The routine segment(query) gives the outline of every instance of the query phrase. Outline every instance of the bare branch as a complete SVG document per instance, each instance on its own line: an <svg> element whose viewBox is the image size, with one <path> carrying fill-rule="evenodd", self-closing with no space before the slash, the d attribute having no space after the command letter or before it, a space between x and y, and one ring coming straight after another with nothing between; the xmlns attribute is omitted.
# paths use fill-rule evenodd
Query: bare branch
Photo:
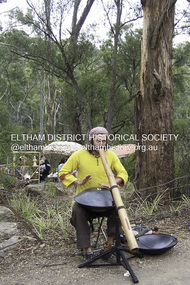
<svg viewBox="0 0 190 285"><path fill-rule="evenodd" d="M143 17L144 16L139 16L135 18L125 22L121 25L121 27L125 26L125 25L135 21L139 19L142 19Z"/></svg>
<svg viewBox="0 0 190 285"><path fill-rule="evenodd" d="M6 95L7 91L7 88L6 88L3 94L0 98L0 100L4 98L3 97Z"/></svg>
<svg viewBox="0 0 190 285"><path fill-rule="evenodd" d="M71 36L75 38L76 39L78 38L80 31L90 10L95 0L88 0L87 4L84 9L82 14L78 22L76 24L76 14L78 10L78 5L80 4L80 0L78 0L76 5L75 4L74 15L73 23L71 23L75 26L72 27L72 32Z"/></svg>
<svg viewBox="0 0 190 285"><path fill-rule="evenodd" d="M112 117L113 118L119 113L121 109L129 103L135 98L139 95L140 95L140 91L139 90L136 94L132 95L119 105L117 109L115 111Z"/></svg>

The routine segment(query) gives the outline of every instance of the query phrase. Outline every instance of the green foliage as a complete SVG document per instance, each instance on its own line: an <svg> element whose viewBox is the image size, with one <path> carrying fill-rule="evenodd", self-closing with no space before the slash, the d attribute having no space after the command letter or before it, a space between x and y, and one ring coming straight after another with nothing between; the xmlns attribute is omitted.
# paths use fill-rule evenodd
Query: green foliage
<svg viewBox="0 0 190 285"><path fill-rule="evenodd" d="M64 236L65 237L69 237L67 236L71 234L71 226L70 219L72 215L72 206L73 202L71 200L68 204L68 202L65 202L61 205L60 206L57 211L57 220L58 224L61 229Z"/></svg>
<svg viewBox="0 0 190 285"><path fill-rule="evenodd" d="M166 189L162 192L158 193L156 197L151 201L148 201L146 197L146 199L144 199L140 196L138 192L132 190L133 194L133 196L132 194L133 199L129 201L129 205L127 209L129 216L132 220L138 219L144 217L148 217L154 215L158 215L161 213L166 215L176 215L180 214L184 211L188 211L189 207L189 200L187 196L183 195L182 196L180 200L176 201L170 201L170 205L164 206L165 202L165 193L170 189Z"/></svg>
<svg viewBox="0 0 190 285"><path fill-rule="evenodd" d="M188 210L189 208L189 198L183 194L182 196L182 200L174 202L173 204L169 205L170 213L172 216L173 214L177 215L182 214L180 213L184 210Z"/></svg>
<svg viewBox="0 0 190 285"><path fill-rule="evenodd" d="M158 208L158 206L161 201L164 197L165 193L164 192L162 193L158 193L154 199L153 201L144 200L141 206L142 206L142 212L146 214L147 215L152 215ZM167 190L166 188L165 192Z"/></svg>
<svg viewBox="0 0 190 285"><path fill-rule="evenodd" d="M184 174L189 173L190 163L190 131L189 133L190 127L190 88L188 83L189 79L190 70L189 65L190 67L190 44L188 43L184 45L180 45L174 50L173 57L173 75L174 97L174 132L179 135L176 143L175 144L175 173L177 177L183 176Z"/></svg>
<svg viewBox="0 0 190 285"><path fill-rule="evenodd" d="M65 202L49 206L47 205L44 209L39 203L39 201L26 196L19 196L15 194L9 201L10 205L18 212L23 219L27 220L31 223L35 230L38 236L43 240L44 234L47 230L60 230L65 238L71 233L71 227L70 220L72 209L72 200Z"/></svg>
<svg viewBox="0 0 190 285"><path fill-rule="evenodd" d="M86 111L88 111L91 120L92 126L101 125L106 125L112 84L113 57L114 51L113 37L110 33L110 38L99 47L95 47L90 33L80 33L77 41L69 36L69 32L63 29L64 38L56 38L56 34L51 33L51 29L47 29L45 15L42 9L39 13L40 18L36 18L34 11L28 10L25 16L19 8L11 12L10 19L23 24L27 29L18 29L10 27L9 31L0 34L1 41L0 50L0 95L0 116L4 119L0 121L0 162L4 163L11 160L11 142L10 137L12 133L20 134L24 133L31 134L40 133L40 94L44 87L44 106L43 113L44 127L43 132L48 133L50 122L53 126L52 133L68 133L87 132L89 127L86 121ZM112 109L112 133L130 134L134 133L134 101L133 96L139 91L142 30L135 30L132 25L124 25L121 30L118 44L116 75L117 84ZM189 74L190 44L186 43L173 49L173 73L174 107L174 134L180 134L175 145L175 165L176 177L188 173L190 165L189 140L190 119ZM135 157L131 156L122 160L128 172L130 179L134 176L135 168ZM51 8L58 14L52 16L57 18L61 10L59 5L63 4L54 1ZM50 28L58 30L59 22L54 21ZM65 9L65 16L73 3L72 1ZM77 92L78 88L83 96L83 101ZM123 140L118 143L127 143ZM136 14L139 15L139 9Z"/></svg>
<svg viewBox="0 0 190 285"><path fill-rule="evenodd" d="M38 214L37 213L32 216L30 220L40 238L42 239L45 232L45 231L50 230L56 230L60 229L64 237L66 237L70 234L71 234L70 230L71 226L70 221L71 213L72 211L71 202L64 202L59 204L48 206Z"/></svg>
<svg viewBox="0 0 190 285"><path fill-rule="evenodd" d="M54 132L59 132L59 128L61 124L68 125L69 132L78 132L82 130L87 130L84 106L79 98L74 85L67 85L70 81L67 75L69 65L74 67L74 74L77 80L80 91L84 97L84 102L90 115L93 126L100 124L105 125L107 119L108 105L110 93L110 58L109 54L112 54L113 48L112 44L105 44L101 51L94 47L85 34L81 34L77 43L72 46L70 41L62 41L61 45L54 41L48 42L39 34L35 37L30 37L23 31L13 29L9 32L4 34L3 41L10 46L14 47L14 61L8 68L9 78L6 74L5 80L11 81L9 98L10 98L12 113L12 119L18 124L28 127L27 133L34 130L34 133L39 130L39 112L36 112L36 107L40 102L39 92L41 87L39 75L36 71L36 66L43 66L44 70L49 70L59 78L66 78L65 82L54 80L59 90L63 90L58 95L55 104L59 104L58 114L57 112L58 123ZM123 127L127 121L127 129L133 130L133 102L126 103L129 97L138 90L137 85L134 80L133 76L129 76L134 67L133 75L138 73L137 66L139 67L137 63L140 59L137 55L137 49L139 48L140 38L140 32L132 33L129 27L123 30L123 36L125 40L121 40L118 57L118 87L113 111L115 118L113 122L119 130L124 131ZM24 16L21 11L17 10L11 14L24 24L34 21L31 14ZM44 112L44 126L50 118L48 112ZM48 111L49 101L49 95L45 97L45 107ZM16 53L24 55L25 59L17 57ZM78 120L80 127L76 129L76 121ZM132 48L131 42L135 42L135 49ZM126 38L128 40L129 48L125 42ZM48 94L49 90L45 87L45 90ZM129 90L127 86L133 86ZM63 52L66 57L63 57ZM140 49L138 53L140 56ZM136 76L136 83L138 81Z"/></svg>
<svg viewBox="0 0 190 285"><path fill-rule="evenodd" d="M128 172L129 180L129 181L133 181L135 174L135 154L132 154L124 158L119 159L121 160L121 162L127 171Z"/></svg>
<svg viewBox="0 0 190 285"><path fill-rule="evenodd" d="M8 190L12 190L12 187L13 189L16 185L16 181L17 182L16 178L7 174L2 171L2 168L0 171L0 181L1 187L2 185L4 189Z"/></svg>
<svg viewBox="0 0 190 285"><path fill-rule="evenodd" d="M19 197L15 195L14 194L12 198L9 202L12 207L20 214L23 219L28 220L33 219L34 216L40 213L40 211L38 205L38 201L34 200L33 200L29 197Z"/></svg>
<svg viewBox="0 0 190 285"><path fill-rule="evenodd" d="M57 188L53 185L49 183L47 184L46 182L45 186L45 190L47 194L47 196L52 198L56 197L57 193Z"/></svg>
<svg viewBox="0 0 190 285"><path fill-rule="evenodd" d="M35 229L38 235L42 240L43 237L43 232L50 229L53 230L58 226L57 215L57 214L56 210L54 206L50 207L46 207L46 209L39 215L35 214L32 218L32 222Z"/></svg>

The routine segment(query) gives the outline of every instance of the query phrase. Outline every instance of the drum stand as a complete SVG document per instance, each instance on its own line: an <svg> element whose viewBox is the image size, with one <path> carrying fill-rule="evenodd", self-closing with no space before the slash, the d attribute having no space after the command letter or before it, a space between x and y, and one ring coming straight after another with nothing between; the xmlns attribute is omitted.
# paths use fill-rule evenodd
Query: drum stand
<svg viewBox="0 0 190 285"><path fill-rule="evenodd" d="M119 231L119 218L117 214L116 219L116 241L114 246L109 250L107 250L92 258L79 265L78 264L78 268L87 267L91 267L108 266L121 265L128 270L132 278L134 283L138 283L138 279L132 269L125 255L124 256L124 252L127 252L134 256L130 257L131 258L135 256L138 257L142 258L143 256L141 253L137 252L132 252L121 245L121 239ZM95 261L101 259L105 260L104 261L109 259L109 258L113 253L116 257L116 262L114 263L109 263L91 264Z"/></svg>

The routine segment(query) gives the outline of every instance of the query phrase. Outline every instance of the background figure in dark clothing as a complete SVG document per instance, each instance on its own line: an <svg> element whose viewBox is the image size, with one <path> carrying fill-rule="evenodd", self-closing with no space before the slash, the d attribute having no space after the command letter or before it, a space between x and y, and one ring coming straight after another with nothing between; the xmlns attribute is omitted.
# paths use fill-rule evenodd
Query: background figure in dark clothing
<svg viewBox="0 0 190 285"><path fill-rule="evenodd" d="M48 161L45 157L46 156L42 156L40 162L40 182L43 181L45 181L46 178L49 174L51 167Z"/></svg>

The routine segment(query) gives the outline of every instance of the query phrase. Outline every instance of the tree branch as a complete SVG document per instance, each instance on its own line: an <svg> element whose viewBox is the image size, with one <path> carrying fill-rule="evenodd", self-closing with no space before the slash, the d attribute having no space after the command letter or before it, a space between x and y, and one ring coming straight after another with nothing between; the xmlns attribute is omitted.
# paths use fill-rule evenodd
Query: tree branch
<svg viewBox="0 0 190 285"><path fill-rule="evenodd" d="M126 100L123 102L121 102L121 103L115 111L112 117L112 119L117 115L124 106L131 102L134 98L140 94L140 92L139 90L136 94L132 95Z"/></svg>
<svg viewBox="0 0 190 285"><path fill-rule="evenodd" d="M75 1L77 2L74 8L74 13L72 25L72 30L71 37L74 37L76 39L78 38L80 31L90 10L95 0L88 0L87 4L84 9L82 14L78 22L79 23L76 23L77 19L77 14L76 14L78 10L78 7L80 3L80 0Z"/></svg>

